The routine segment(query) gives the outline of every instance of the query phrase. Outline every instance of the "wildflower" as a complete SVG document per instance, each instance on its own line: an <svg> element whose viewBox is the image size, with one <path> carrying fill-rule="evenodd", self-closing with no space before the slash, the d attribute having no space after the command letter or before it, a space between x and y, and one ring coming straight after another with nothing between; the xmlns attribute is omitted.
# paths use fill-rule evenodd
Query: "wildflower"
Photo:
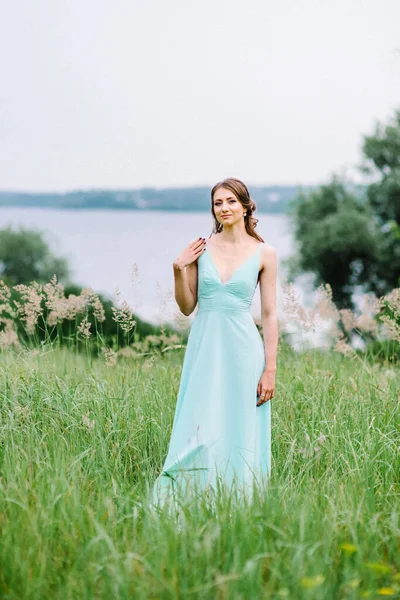
<svg viewBox="0 0 400 600"><path fill-rule="evenodd" d="M163 340L162 341L161 336L149 335L147 335L146 338L148 342L152 345L157 346L161 345Z"/></svg>
<svg viewBox="0 0 400 600"><path fill-rule="evenodd" d="M113 367L116 365L117 359L117 355L111 348L103 347L102 346L102 350L105 357L105 363L107 367Z"/></svg>
<svg viewBox="0 0 400 600"><path fill-rule="evenodd" d="M79 295L78 297L74 294L70 294L66 300L65 310L66 314L65 313L65 318L71 320L75 319L77 314L81 312L87 308L87 304L85 296Z"/></svg>
<svg viewBox="0 0 400 600"><path fill-rule="evenodd" d="M356 319L355 326L358 329L364 332L369 333L376 335L378 330L378 325L375 317L380 311L381 306L379 301L374 294L364 294L363 299L363 303L362 310L360 316Z"/></svg>
<svg viewBox="0 0 400 600"><path fill-rule="evenodd" d="M95 317L97 321L102 322L106 319L105 313L103 305L98 296L99 295L96 295L92 297L92 305L94 317Z"/></svg>
<svg viewBox="0 0 400 600"><path fill-rule="evenodd" d="M31 413L31 409L30 405L25 405L15 404L13 408L13 413L14 411L15 415L19 417L21 421L25 421L30 417Z"/></svg>
<svg viewBox="0 0 400 600"><path fill-rule="evenodd" d="M133 359L137 358L138 354L135 350L128 346L124 346L118 350L117 354L126 358L129 358Z"/></svg>
<svg viewBox="0 0 400 600"><path fill-rule="evenodd" d="M172 320L176 329L179 331L186 332L190 329L190 321L189 317L180 312L180 310L176 309L173 310L173 315ZM198 309L198 307L195 308Z"/></svg>
<svg viewBox="0 0 400 600"><path fill-rule="evenodd" d="M58 316L56 312L54 311L50 311L47 316L47 320L46 321L49 326L51 326L51 327L56 325L58 321Z"/></svg>
<svg viewBox="0 0 400 600"><path fill-rule="evenodd" d="M368 562L369 563L365 563L365 566L371 570L378 574L386 574L391 572L392 568L388 565L380 563Z"/></svg>
<svg viewBox="0 0 400 600"><path fill-rule="evenodd" d="M81 290L81 296L84 300L87 305L91 305L93 309L93 313L97 321L101 322L105 320L105 315L104 308L98 296L94 290L89 287L87 287Z"/></svg>
<svg viewBox="0 0 400 600"><path fill-rule="evenodd" d="M378 590L378 594L382 596L391 596L395 594L395 589L390 587L383 587L379 589Z"/></svg>
<svg viewBox="0 0 400 600"><path fill-rule="evenodd" d="M145 371L152 369L154 360L153 359L152 357L144 362L142 366L142 370Z"/></svg>
<svg viewBox="0 0 400 600"><path fill-rule="evenodd" d="M133 288L134 286L135 292L135 304L134 302L135 312L142 305L142 301L137 302L136 297L137 299L137 290L141 290L139 285L141 282L139 275L139 271L137 263L134 262L132 265L131 280Z"/></svg>
<svg viewBox="0 0 400 600"><path fill-rule="evenodd" d="M339 311L343 325L344 328L346 332L351 332L354 327L356 319L355 315L353 313L350 309L340 309Z"/></svg>
<svg viewBox="0 0 400 600"><path fill-rule="evenodd" d="M45 300L45 304L49 311L47 321L49 325L54 325L66 318L66 300L64 294L64 287L61 283L57 283L57 278L55 273L49 283L45 284L44 288L44 292L46 296Z"/></svg>
<svg viewBox="0 0 400 600"><path fill-rule="evenodd" d="M91 335L90 329L91 325L90 321L89 323L86 316L84 318L78 326L77 328L79 333L81 333L84 337L89 338Z"/></svg>
<svg viewBox="0 0 400 600"><path fill-rule="evenodd" d="M348 344L347 344L343 338L341 338L336 341L335 347L334 345L334 350L340 353L348 356L354 354L354 349Z"/></svg>
<svg viewBox="0 0 400 600"><path fill-rule="evenodd" d="M288 282L283 276L281 279L281 286L283 294L283 300L282 307L283 311L286 316L285 322L292 320L302 325L307 330L315 331L317 311L313 309L308 313L302 305L300 299L299 293L296 291L292 282Z"/></svg>
<svg viewBox="0 0 400 600"><path fill-rule="evenodd" d="M88 411L82 418L82 423L86 428L88 431L94 429L95 425L95 420L90 420L90 414Z"/></svg>
<svg viewBox="0 0 400 600"><path fill-rule="evenodd" d="M33 334L39 317L43 314L43 308L41 307L41 303L43 296L43 286L34 281L31 285L19 284L12 287L20 292L24 304L14 300L17 310L17 312L21 319L26 322L28 332Z"/></svg>
<svg viewBox="0 0 400 600"><path fill-rule="evenodd" d="M400 342L400 326L395 320L391 319L389 315L381 315L380 319L384 326L384 331L385 335L388 339Z"/></svg>
<svg viewBox="0 0 400 600"><path fill-rule="evenodd" d="M312 589L322 584L325 580L325 577L321 574L319 574L313 577L304 577L300 579L300 585L304 588Z"/></svg>
<svg viewBox="0 0 400 600"><path fill-rule="evenodd" d="M19 341L18 336L15 330L15 325L13 319L3 318L1 320L5 325L4 329L0 333L0 348L4 349L13 346L16 348L20 349L21 345Z"/></svg>
<svg viewBox="0 0 400 600"><path fill-rule="evenodd" d="M342 543L340 547L343 551L349 554L351 554L357 552L358 548L356 545L349 543Z"/></svg>
<svg viewBox="0 0 400 600"><path fill-rule="evenodd" d="M400 288L396 288L381 298L379 302L382 308L388 307L394 314L395 318L400 318Z"/></svg>
<svg viewBox="0 0 400 600"><path fill-rule="evenodd" d="M331 320L335 322L339 321L340 317L340 312L336 307L333 301L333 293L330 284L326 283L319 286L317 290L317 298L316 307L322 319Z"/></svg>
<svg viewBox="0 0 400 600"><path fill-rule="evenodd" d="M139 270L138 265L135 261L132 265L131 278L132 284L138 283L140 281L139 276Z"/></svg>
<svg viewBox="0 0 400 600"><path fill-rule="evenodd" d="M160 300L159 309L159 314L164 315L168 312L168 305L171 305L171 301L174 296L173 291L170 287L166 292L163 292L162 286L158 280L156 282L157 297L158 296Z"/></svg>
<svg viewBox="0 0 400 600"><path fill-rule="evenodd" d="M0 280L0 301L3 302L8 303L9 300L11 296L11 291L9 287L5 284L3 280Z"/></svg>
<svg viewBox="0 0 400 600"><path fill-rule="evenodd" d="M111 309L113 313L113 320L120 325L121 329L126 333L133 329L137 322L132 318L132 312L128 304L124 300L121 306L113 307ZM119 299L120 291L117 287L115 293L117 306L119 303Z"/></svg>

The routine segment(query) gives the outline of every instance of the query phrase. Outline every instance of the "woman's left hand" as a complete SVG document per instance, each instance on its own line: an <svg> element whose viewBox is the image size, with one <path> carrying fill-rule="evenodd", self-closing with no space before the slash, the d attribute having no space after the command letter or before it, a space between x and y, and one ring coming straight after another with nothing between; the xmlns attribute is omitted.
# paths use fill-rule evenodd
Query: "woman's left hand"
<svg viewBox="0 0 400 600"><path fill-rule="evenodd" d="M276 374L275 371L271 371L265 370L262 374L258 383L257 390L257 396L259 399L257 402L257 407L262 405L269 400L274 397L275 385L275 378Z"/></svg>

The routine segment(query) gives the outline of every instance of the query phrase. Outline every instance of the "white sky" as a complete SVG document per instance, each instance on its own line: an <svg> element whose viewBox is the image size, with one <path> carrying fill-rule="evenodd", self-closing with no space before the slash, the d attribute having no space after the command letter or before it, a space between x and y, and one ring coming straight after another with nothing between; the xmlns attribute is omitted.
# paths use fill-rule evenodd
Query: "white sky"
<svg viewBox="0 0 400 600"><path fill-rule="evenodd" d="M74 189L161 186L211 185L227 176L241 177L248 184L317 184L326 181L335 170L354 175L354 167L360 163L362 134L372 133L377 120L387 122L400 102L400 0L141 0L0 0L0 190L65 191Z"/></svg>

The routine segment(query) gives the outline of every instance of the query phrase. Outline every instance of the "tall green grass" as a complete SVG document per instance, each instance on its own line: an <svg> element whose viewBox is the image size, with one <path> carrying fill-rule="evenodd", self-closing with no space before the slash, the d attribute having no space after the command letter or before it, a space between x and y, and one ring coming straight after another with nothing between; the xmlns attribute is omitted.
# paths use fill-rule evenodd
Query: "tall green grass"
<svg viewBox="0 0 400 600"><path fill-rule="evenodd" d="M1 408L0 417L0 598L5 599L46 599L141 598L257 599L261 598L340 599L399 597L400 583L400 442L400 375L393 365L372 364L358 357L314 350L296 354L282 344L279 354L276 395L272 402L272 475L268 484L251 503L238 503L233 495L221 495L212 510L206 496L191 504L182 503L179 522L169 513L148 508L149 489L161 469L169 441L183 357L183 348L137 360L119 358L116 367L107 367L103 359L88 360L66 349L41 348L40 353L3 351L1 358L0 377Z"/></svg>

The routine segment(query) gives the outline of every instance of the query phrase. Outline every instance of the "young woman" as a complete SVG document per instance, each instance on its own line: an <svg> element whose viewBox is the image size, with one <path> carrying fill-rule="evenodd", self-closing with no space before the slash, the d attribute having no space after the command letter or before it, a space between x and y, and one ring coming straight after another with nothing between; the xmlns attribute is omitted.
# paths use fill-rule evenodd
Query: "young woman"
<svg viewBox="0 0 400 600"><path fill-rule="evenodd" d="M183 314L190 315L198 304L198 310L192 323L186 349L168 452L162 470L153 487L153 504L171 497L171 491L178 490L186 494L191 490L198 492L210 487L216 489L221 484L250 489L255 480L264 475L269 476L271 465L271 400L274 396L278 337L276 301L277 258L275 249L264 241L255 231L257 220L251 216L256 208L244 183L233 177L216 184L211 192L211 209L215 224L208 241L201 237L189 243L174 261L175 298ZM251 303L259 281L260 285L262 321L264 344L250 312Z"/></svg>

